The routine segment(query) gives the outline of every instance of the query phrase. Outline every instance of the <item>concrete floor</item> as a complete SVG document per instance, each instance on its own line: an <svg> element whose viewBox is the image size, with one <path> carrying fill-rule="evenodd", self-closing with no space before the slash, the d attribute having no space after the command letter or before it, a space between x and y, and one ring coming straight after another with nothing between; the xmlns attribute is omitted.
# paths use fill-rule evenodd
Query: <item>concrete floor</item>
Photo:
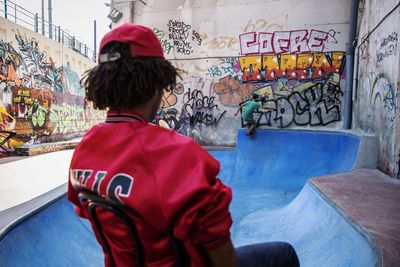
<svg viewBox="0 0 400 267"><path fill-rule="evenodd" d="M68 180L68 169L73 150L66 150L63 151L48 153L32 157L14 157L10 158L8 163L2 164L0 166L0 211L19 205L43 194L67 182ZM9 158L4 158L0 160L4 163Z"/></svg>
<svg viewBox="0 0 400 267"><path fill-rule="evenodd" d="M337 205L348 217L359 225L363 229L368 232L377 244L382 256L382 266L395 267L400 265L400 181L389 177L377 170L367 169L360 169L349 173L329 175L312 179L311 183L315 185L323 194Z"/></svg>
<svg viewBox="0 0 400 267"><path fill-rule="evenodd" d="M12 156L8 157L0 158L0 165L3 164L15 161L21 160L29 157L27 156Z"/></svg>

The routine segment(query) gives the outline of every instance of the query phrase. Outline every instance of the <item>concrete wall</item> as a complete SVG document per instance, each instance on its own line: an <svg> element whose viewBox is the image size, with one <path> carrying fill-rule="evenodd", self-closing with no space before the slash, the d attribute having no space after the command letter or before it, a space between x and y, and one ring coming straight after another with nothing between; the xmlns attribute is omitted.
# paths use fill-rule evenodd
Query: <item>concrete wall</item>
<svg viewBox="0 0 400 267"><path fill-rule="evenodd" d="M134 2L134 22L152 28L162 43L166 57L177 67L182 70L182 79L172 93L164 96L162 107L159 112L158 123L194 138L202 145L235 145L237 129L242 126L240 119L234 116L239 104L256 93L265 97L264 104L270 106L274 110L255 115L261 127L274 127L281 128L302 127L309 128L318 127L341 128L343 116L343 95L345 76L343 72L346 40L348 36L349 4L346 0L333 1L329 0L320 0L294 1L288 0L262 1L250 0L246 1L220 0L193 1L175 0L147 0L145 5L138 1ZM128 6L119 6L122 11ZM126 16L120 21L127 21Z"/></svg>
<svg viewBox="0 0 400 267"><path fill-rule="evenodd" d="M66 47L56 42L24 28L0 17L0 130L15 131L17 136L4 144L0 151L0 156L4 153L4 149L12 150L23 145L69 139L72 137L82 135L94 123L103 117L103 113L83 109L84 90L80 87L79 82L82 73L95 65L95 63ZM0 144L4 139L7 134L0 134Z"/></svg>
<svg viewBox="0 0 400 267"><path fill-rule="evenodd" d="M119 20L115 23L111 23L113 28L124 23L133 21L134 7L133 2L115 0L111 0L110 3L110 10L111 10L115 8L118 12L122 13L122 16L120 20Z"/></svg>
<svg viewBox="0 0 400 267"><path fill-rule="evenodd" d="M399 177L400 137L399 101L400 77L400 62L399 58L400 52L400 46L398 42L400 31L400 3L396 0L387 0L383 1L375 0L366 0L360 2L359 23L359 32L358 36L359 40L358 50L358 65L355 66L358 80L358 85L354 93L354 128L377 136L379 141L378 144L378 168L393 177Z"/></svg>

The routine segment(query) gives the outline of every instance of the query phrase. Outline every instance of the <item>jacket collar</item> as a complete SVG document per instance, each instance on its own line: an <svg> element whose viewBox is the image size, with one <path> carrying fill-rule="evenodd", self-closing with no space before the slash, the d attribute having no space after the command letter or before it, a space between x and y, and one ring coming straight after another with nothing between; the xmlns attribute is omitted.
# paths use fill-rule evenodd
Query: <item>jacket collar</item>
<svg viewBox="0 0 400 267"><path fill-rule="evenodd" d="M121 109L117 110L118 109L112 109L108 111L107 110L107 115L105 123L109 123L128 122L147 122L147 121L140 113L129 110L125 110Z"/></svg>

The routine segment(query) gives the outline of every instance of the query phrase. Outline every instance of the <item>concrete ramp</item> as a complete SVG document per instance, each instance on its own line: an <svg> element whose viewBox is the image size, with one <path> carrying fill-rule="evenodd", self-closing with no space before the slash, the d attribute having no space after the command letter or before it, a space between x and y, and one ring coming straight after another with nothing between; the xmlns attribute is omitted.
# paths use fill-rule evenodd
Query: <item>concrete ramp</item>
<svg viewBox="0 0 400 267"><path fill-rule="evenodd" d="M360 144L360 138L354 135L343 133L320 131L288 130L257 130L255 137L247 137L244 130L239 130L237 144L236 155L231 154L232 158L221 158L224 167L226 160L234 162L234 172L228 177L223 177L232 185L240 188L261 186L263 187L280 188L291 191L300 191L308 178L314 176L330 173L334 173L348 171L352 169L356 160ZM228 162L227 166L231 167Z"/></svg>
<svg viewBox="0 0 400 267"><path fill-rule="evenodd" d="M0 266L6 267L65 266L103 266L103 258L101 248L95 239L89 223L85 220L78 218L74 212L72 206L64 195L43 210L24 220L7 234L3 238L0 243Z"/></svg>
<svg viewBox="0 0 400 267"><path fill-rule="evenodd" d="M360 138L354 135L330 132L271 130L258 130L256 136L248 138L242 129L238 134L237 150L211 151L221 162L220 178L232 187L234 194L231 209L234 222L232 229L232 237L236 246L273 240L287 241L293 244L300 257L301 266L311 267L376 266L377 260L374 245L365 234L354 225L306 180L313 176L349 171L353 168L360 144ZM101 250L97 243L87 222L77 218L66 198L62 197L43 210L31 216L3 235L0 245L0 266L101 266L103 261Z"/></svg>
<svg viewBox="0 0 400 267"><path fill-rule="evenodd" d="M221 163L220 178L232 187L234 194L231 209L234 222L231 232L235 246L239 246L254 243L277 240L290 242L295 248L299 255L301 266L320 267L338 267L347 266L351 267L376 266L378 258L374 243L370 240L368 236L342 214L329 199L325 199L316 188L307 183L308 179L315 176L351 171L357 159L361 139L351 134L332 132L280 130L258 130L255 136L250 138L246 136L244 130L239 130L238 135L237 151L210 151Z"/></svg>
<svg viewBox="0 0 400 267"><path fill-rule="evenodd" d="M333 203L325 199L319 194L318 190L307 183L296 198L289 204L281 208L275 209L263 208L252 212L236 223L233 239L236 246L260 242L271 241L277 240L290 242L296 250L300 258L301 266L330 267L336 266L339 267L345 266L354 267L369 267L377 266L378 258L374 243L370 241L368 236L360 230L358 232L358 226L354 224L333 207Z"/></svg>
<svg viewBox="0 0 400 267"><path fill-rule="evenodd" d="M257 130L255 137L247 137L244 130L239 130L236 151L209 151L221 161L221 167L220 178L233 188L232 214L235 222L231 232L235 233L236 222L248 214L262 208L273 209L285 206L296 197L307 181L311 177L334 173L338 173L352 170L356 160L360 144L360 138L354 135L336 132L293 130Z"/></svg>

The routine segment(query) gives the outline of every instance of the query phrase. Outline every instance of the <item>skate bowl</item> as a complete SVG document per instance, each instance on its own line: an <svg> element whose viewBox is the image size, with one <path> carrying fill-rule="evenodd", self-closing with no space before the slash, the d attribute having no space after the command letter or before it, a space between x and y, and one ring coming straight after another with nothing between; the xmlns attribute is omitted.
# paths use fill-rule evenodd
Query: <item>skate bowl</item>
<svg viewBox="0 0 400 267"><path fill-rule="evenodd" d="M222 163L219 177L233 189L233 200L231 204L231 212L234 223L231 230L231 235L235 246L271 241L285 241L291 243L299 255L301 266L353 267L379 266L379 254L373 239L351 220L308 180L313 177L329 174L347 172L353 169L358 156L361 141L359 137L350 133L295 130L257 130L256 135L250 138L246 136L244 130L239 130L236 149L212 149L208 151ZM88 222L76 217L72 205L65 199L65 185L60 194L46 203L9 223L0 233L0 266L103 266L103 258L101 249L97 243Z"/></svg>

